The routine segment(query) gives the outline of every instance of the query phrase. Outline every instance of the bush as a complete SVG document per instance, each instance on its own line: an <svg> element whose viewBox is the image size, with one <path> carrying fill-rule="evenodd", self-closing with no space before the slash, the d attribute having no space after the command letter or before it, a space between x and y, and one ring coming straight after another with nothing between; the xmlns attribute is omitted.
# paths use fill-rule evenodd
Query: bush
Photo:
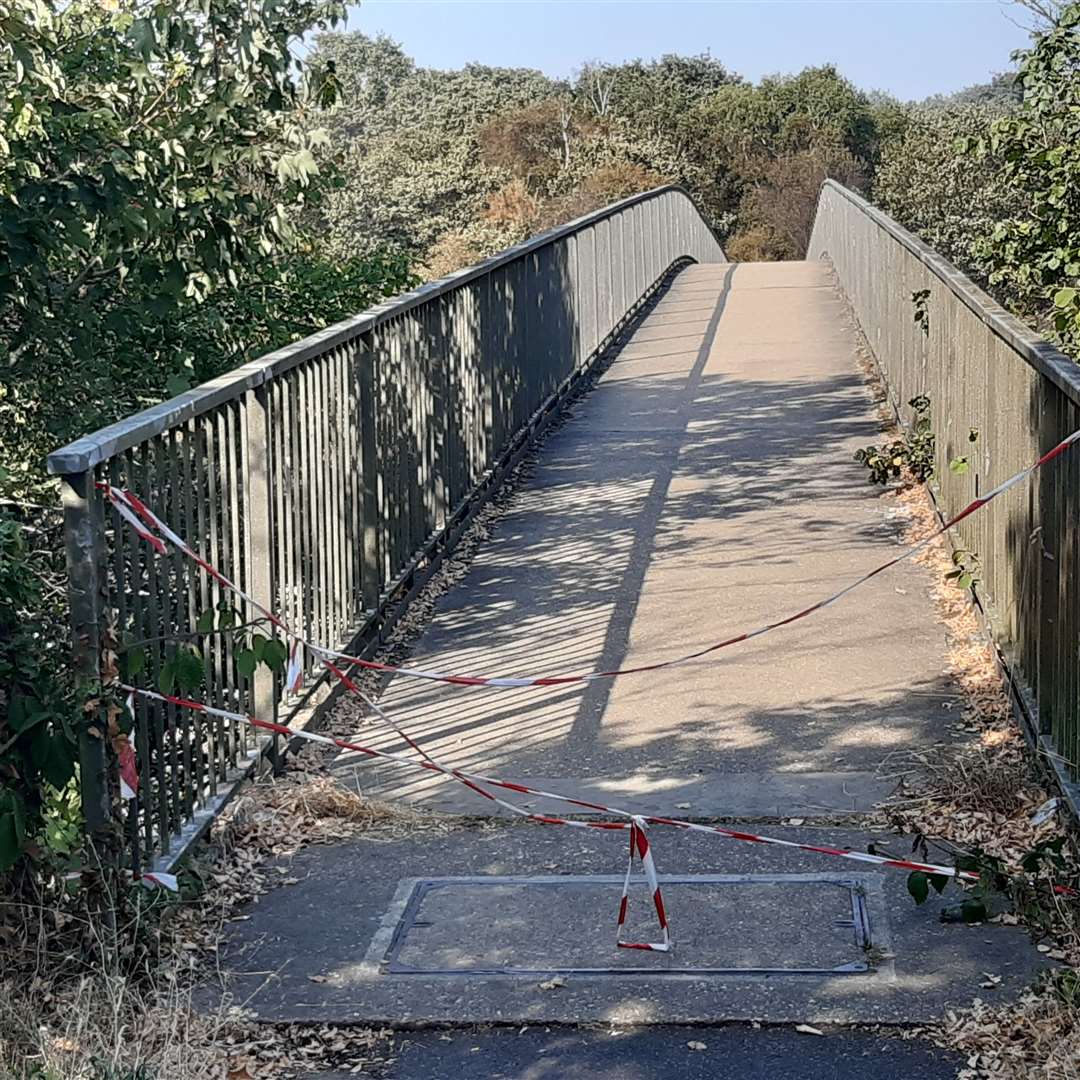
<svg viewBox="0 0 1080 1080"><path fill-rule="evenodd" d="M975 249L988 266L990 280L1020 313L1051 323L1061 345L1080 357L1080 4L1072 3L1062 8L1055 26L1036 40L1035 46L1022 57L1018 80L1024 94L1020 110L995 122L988 138L964 140L970 162L985 166L988 161L1001 161L1002 182L1011 196L1006 214L981 238Z"/></svg>
<svg viewBox="0 0 1080 1080"><path fill-rule="evenodd" d="M11 870L25 853L42 860L52 850L69 848L72 835L55 819L51 836L46 829L47 811L65 806L74 814L67 789L75 770L77 708L72 687L64 679L60 650L68 635L57 635L58 628L45 607L41 578L48 569L48 554L30 551L26 542L23 523L8 515L0 516L0 873Z"/></svg>
<svg viewBox="0 0 1080 1080"><path fill-rule="evenodd" d="M840 146L821 146L780 155L762 166L760 178L744 198L740 210L740 219L769 238L762 246L766 257L777 259L801 259L805 257L814 221L821 186L825 179L832 178L852 189L859 190L865 185L866 170L849 151Z"/></svg>
<svg viewBox="0 0 1080 1080"><path fill-rule="evenodd" d="M1001 174L1001 161L989 156L977 163L958 150L958 144L985 136L1006 107L1001 101L995 105L984 104L912 109L903 134L885 144L874 180L873 197L876 204L972 276L985 280L989 269L977 250L982 238L989 236L996 224L1011 213L1012 196Z"/></svg>

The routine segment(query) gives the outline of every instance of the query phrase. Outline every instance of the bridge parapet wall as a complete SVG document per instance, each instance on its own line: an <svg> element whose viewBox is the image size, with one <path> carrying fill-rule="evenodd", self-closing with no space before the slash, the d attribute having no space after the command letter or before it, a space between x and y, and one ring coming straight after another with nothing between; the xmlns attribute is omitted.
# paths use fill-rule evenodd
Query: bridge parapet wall
<svg viewBox="0 0 1080 1080"><path fill-rule="evenodd" d="M1032 462L1080 425L1080 367L998 304L952 264L867 201L833 181L826 181L821 193L807 258L829 258L879 365L895 407L907 418L909 398L922 393L930 397L937 448L935 495L946 517ZM1076 781L1080 744L1080 456L1071 451L1040 472L1030 484L1017 487L959 525L957 544L980 559L978 595L1018 689L1018 698L1032 731L1063 779ZM916 322L913 294L926 292L926 324ZM951 460L967 457L968 471L950 471Z"/></svg>

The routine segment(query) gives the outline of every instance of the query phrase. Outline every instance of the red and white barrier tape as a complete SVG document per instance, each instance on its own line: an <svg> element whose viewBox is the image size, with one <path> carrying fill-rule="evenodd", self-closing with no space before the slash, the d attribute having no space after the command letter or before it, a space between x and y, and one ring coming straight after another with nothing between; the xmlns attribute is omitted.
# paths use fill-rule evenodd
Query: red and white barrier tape
<svg viewBox="0 0 1080 1080"><path fill-rule="evenodd" d="M970 515L1053 460L1080 439L1080 430L1072 433L1032 464L973 501L924 539L827 597L791 615L670 660L631 667L579 674L515 677L476 676L449 674L386 664L356 657L317 645L288 629L284 624L205 561L130 492L103 483L99 484L126 521L161 555L166 551L162 540L143 526L148 524L224 586L232 590L261 612L279 628L310 649L323 663L328 657L342 661L348 666L456 685L513 688L556 686L657 671L691 662L736 644L747 641L796 622L835 603L876 576L911 557Z"/></svg>
<svg viewBox="0 0 1080 1080"><path fill-rule="evenodd" d="M618 914L616 942L618 947L649 951L668 952L672 947L666 913L646 831L646 820L638 815L631 819L629 834L629 857ZM651 891L656 913L662 934L662 941L658 943L626 942L622 941L622 933L629 907L629 890L635 853L640 858L647 883Z"/></svg>
<svg viewBox="0 0 1080 1080"><path fill-rule="evenodd" d="M303 666L300 646L305 646L349 692L361 698L372 712L421 756L430 761L429 755L369 696L362 691L331 659L332 654L297 633L280 618L204 559L135 495L99 481L97 485L104 492L125 521L131 525L136 534L149 543L157 554L164 555L167 550L162 536L187 558L194 562L225 589L234 594L260 614L292 641L287 670L286 691L297 693L303 684ZM157 536L150 529L156 530Z"/></svg>
<svg viewBox="0 0 1080 1080"><path fill-rule="evenodd" d="M752 843L782 847L892 868L977 882L981 877L978 873L947 866L926 863L840 848L798 842L723 827L664 817L640 815L626 809L604 805L532 787L516 782L448 767L431 760L420 761L362 745L339 737L292 729L277 723L221 709L188 699L132 687L124 687L131 692L149 698L283 735L328 745L405 767L443 774L463 782L483 796L519 816L545 824L611 831L629 830L631 834L630 860L619 910L617 941L618 947L668 951L671 947L667 918L649 842L644 830L646 825L660 825ZM664 939L658 944L629 943L621 941L621 931L627 912L630 875L634 853L641 859ZM485 787L494 787L608 814L624 821L579 821L525 810L486 791ZM1060 895L1076 897L1076 891L1064 885L1053 885L1054 891Z"/></svg>
<svg viewBox="0 0 1080 1080"><path fill-rule="evenodd" d="M546 823L591 828L631 830L630 859L618 924L620 946L665 951L671 946L667 923L644 823L660 824L752 842L775 845L913 871L977 880L979 875L951 868L840 849L802 844L734 830L659 817L646 818L626 811L531 788L513 782L478 776L438 764L332 661L332 657L360 667L462 685L484 685L498 687L553 686L652 671L683 664L795 622L834 603L874 577L928 546L933 540L1056 457L1080 439L1078 429L1034 463L970 504L922 541L828 597L788 617L668 661L635 667L577 675L516 678L457 676L396 667L354 657L323 648L291 630L282 620L228 579L190 547L132 493L99 483L124 520L159 554L166 554L165 538L224 587L233 592L294 641L289 654L287 688L296 691L303 676L298 644L306 646L349 691L360 696L375 714L425 759L419 762L338 739L306 732L294 732L286 726L179 698L129 687L131 692L238 721L290 737L297 736L410 766L429 769L452 777L484 797L520 816ZM636 849L651 887L664 941L659 944L622 943L621 930L625 918L629 880ZM480 783L567 803L627 818L629 823L581 822L528 812L486 791ZM133 756L122 779L126 798L134 797L138 782ZM1058 893L1076 895L1068 886L1053 886ZM153 882L155 875L144 875L141 880ZM168 888L168 875L157 875Z"/></svg>
<svg viewBox="0 0 1080 1080"><path fill-rule="evenodd" d="M138 518L153 528L187 557L193 560L225 588L233 592L295 641L290 652L286 687L293 692L299 689L302 671L297 644L304 643L349 692L360 697L383 723L405 740L424 760L420 762L383 754L404 764L418 764L451 777L479 795L520 816L550 824L562 824L587 828L626 828L618 823L577 822L529 813L484 789L468 775L438 763L343 672L339 669L320 647L296 634L279 618L203 559L134 495L101 484L126 521L162 555L166 549L161 539L144 529ZM288 736L292 735L291 729L244 715L219 710L184 699L128 687L130 713L130 695L136 693L222 717L247 723ZM299 733L312 741L335 744L344 748L359 750L358 746L311 733ZM130 777L121 776L121 788L125 798L133 798L138 785L137 772L133 784L129 784ZM606 809L599 805L578 801L579 806L600 811ZM663 909L658 887L654 882L653 890L660 913ZM650 855L646 871L656 877ZM500 786L510 790L520 789L507 781ZM667 927L662 925L666 941ZM134 772L134 757L130 769Z"/></svg>

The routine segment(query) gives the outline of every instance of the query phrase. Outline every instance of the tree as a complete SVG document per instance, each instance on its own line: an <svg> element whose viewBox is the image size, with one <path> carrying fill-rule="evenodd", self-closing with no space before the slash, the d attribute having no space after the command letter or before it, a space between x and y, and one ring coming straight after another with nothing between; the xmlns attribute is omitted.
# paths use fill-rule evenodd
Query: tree
<svg viewBox="0 0 1080 1080"><path fill-rule="evenodd" d="M813 226L819 192L825 179L831 178L856 191L865 185L866 176L864 166L844 147L828 145L781 154L766 165L759 180L745 197L739 216L746 226L756 230L760 247L755 257L773 259L801 259L805 257ZM745 249L741 257L748 257Z"/></svg>
<svg viewBox="0 0 1080 1080"><path fill-rule="evenodd" d="M516 178L527 182L548 180L570 164L572 143L581 129L571 101L568 97L553 97L500 114L485 122L476 133L483 161L488 165L505 170Z"/></svg>
<svg viewBox="0 0 1080 1080"><path fill-rule="evenodd" d="M421 257L444 236L476 226L491 194L512 179L506 169L486 163L478 139L479 130L496 116L556 98L566 87L536 71L468 65L457 72L416 67L393 41L357 33L319 35L310 63L321 72L331 68L341 102L327 122L331 143L320 152L320 160L335 160L345 183L323 205L321 227L327 253L333 257L370 254L389 246Z"/></svg>
<svg viewBox="0 0 1080 1080"><path fill-rule="evenodd" d="M131 0L109 10L89 0L54 7L44 0L0 0L0 206L0 405L5 423L0 445L10 487L25 488L18 473L40 477L42 455L72 430L128 410L168 383L187 378L184 368L162 372L141 357L110 365L107 345L240 281L241 275L293 244L295 215L309 204L319 171L313 152L323 137L306 113L329 89L323 80L310 81L291 47L312 26L328 25L345 10L336 0L268 0L244 5L185 0L138 5Z"/></svg>
<svg viewBox="0 0 1080 1080"><path fill-rule="evenodd" d="M995 121L987 138L966 137L964 147L974 161L983 163L992 158L1001 162L1001 177L1009 192L1009 211L977 245L977 254L987 262L991 284L999 288L1023 314L1046 316L1049 310L1058 339L1067 350L1080 350L1080 4L1074 3L1062 8L1054 28L1037 38L1033 47L1023 55L1017 79L1023 90L1023 103L1016 112Z"/></svg>
<svg viewBox="0 0 1080 1080"><path fill-rule="evenodd" d="M711 176L710 204L735 209L734 237L752 230L754 243L738 240L734 249L759 258L802 257L816 205L820 181L828 175L860 187L872 173L878 157L882 130L878 123L888 112L828 66L804 69L795 76L769 76L756 85L741 83L724 85L696 106L692 125L709 151Z"/></svg>
<svg viewBox="0 0 1080 1080"><path fill-rule="evenodd" d="M406 262L395 256L327 262L300 233L303 216L332 178L314 159L322 138L313 116L333 95L332 69L311 73L291 49L308 29L331 24L344 8L322 0L252 0L243 4L180 0L172 3L0 0L0 437L0 874L25 858L41 860L77 835L79 803L70 779L85 690L65 667L67 628L54 485L44 475L44 456L58 444L336 319L412 282Z"/></svg>
<svg viewBox="0 0 1080 1080"><path fill-rule="evenodd" d="M1026 14L1026 28L1033 33L1042 33L1054 28L1067 7L1070 0L1010 0L1013 5L1022 9Z"/></svg>
<svg viewBox="0 0 1080 1080"><path fill-rule="evenodd" d="M988 236L999 221L1012 213L1010 190L1003 181L1000 159L989 156L977 162L957 150L958 144L985 136L1001 113L1001 105L971 104L940 108L917 107L909 109L904 133L886 143L874 178L873 200L906 227L976 278L987 279L988 268L976 249L980 238Z"/></svg>

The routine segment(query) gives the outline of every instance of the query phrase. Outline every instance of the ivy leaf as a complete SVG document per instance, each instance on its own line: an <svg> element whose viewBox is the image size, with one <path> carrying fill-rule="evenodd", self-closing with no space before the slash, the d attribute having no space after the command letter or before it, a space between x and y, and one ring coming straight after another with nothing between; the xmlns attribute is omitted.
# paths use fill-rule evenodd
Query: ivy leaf
<svg viewBox="0 0 1080 1080"><path fill-rule="evenodd" d="M196 622L196 631L201 634L206 634L212 631L214 627L215 615L213 609L207 609L200 613Z"/></svg>
<svg viewBox="0 0 1080 1080"><path fill-rule="evenodd" d="M192 648L178 650L174 658L176 682L182 692L187 693L199 687L203 678L203 661L201 653L197 650Z"/></svg>
<svg viewBox="0 0 1080 1080"><path fill-rule="evenodd" d="M258 663L258 658L253 649L243 649L236 654L236 665L238 673L245 678L249 678L253 675Z"/></svg>

